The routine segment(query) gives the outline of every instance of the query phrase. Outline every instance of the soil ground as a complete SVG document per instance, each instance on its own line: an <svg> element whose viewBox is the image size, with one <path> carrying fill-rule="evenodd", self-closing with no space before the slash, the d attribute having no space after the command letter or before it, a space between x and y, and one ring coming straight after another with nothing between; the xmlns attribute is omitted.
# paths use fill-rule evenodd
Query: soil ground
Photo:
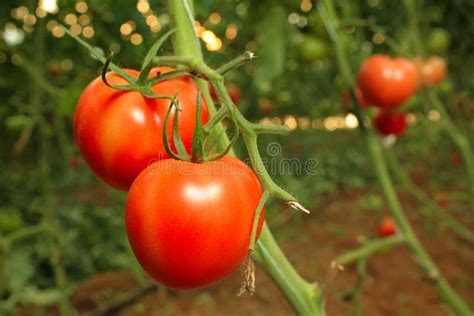
<svg viewBox="0 0 474 316"><path fill-rule="evenodd" d="M375 236L379 220L386 210L375 213L358 209L358 198L365 192L352 192L325 199L320 205L325 205L312 211L312 215L297 215L288 219L284 225L279 225L274 233L284 251L300 273L306 278L320 282L326 295L326 308L328 316L351 315L354 309L354 303L343 299L356 283L355 265L346 266L344 271L333 275L329 271L331 262L339 255L358 246L362 238ZM159 316L245 315L260 315L285 316L294 314L288 303L263 270L257 269L256 293L252 296L236 296L240 283L240 275L238 271L223 281L210 287L189 292L175 292L160 290L144 296L113 314L121 316ZM435 288L416 264L406 246L397 246L370 257L367 267L368 276L362 289L362 315L446 316L451 314L443 304ZM428 219L420 213L418 205L402 194L402 202L423 243L443 273L458 293L474 306L474 247L454 235L433 218ZM82 314L96 307L98 303L136 288L137 284L129 271L112 271L100 274L80 284L71 301ZM458 205L448 205L452 214L468 213ZM474 229L466 218L457 217Z"/></svg>

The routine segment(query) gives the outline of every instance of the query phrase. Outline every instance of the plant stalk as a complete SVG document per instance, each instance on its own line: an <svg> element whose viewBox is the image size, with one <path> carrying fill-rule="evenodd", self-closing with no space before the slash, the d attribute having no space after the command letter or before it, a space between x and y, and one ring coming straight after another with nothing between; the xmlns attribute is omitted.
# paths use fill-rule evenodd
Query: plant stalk
<svg viewBox="0 0 474 316"><path fill-rule="evenodd" d="M264 223L260 237L256 245L256 249L253 254L255 259L277 284L285 295L286 298L298 315L310 315L315 316L324 315L324 308L321 294L318 288L314 285L307 282L302 279L285 256L274 239L268 227ZM175 53L179 56L191 57L202 60L202 52L194 31L194 23L193 14L189 11L192 6L192 0L168 0L168 5L173 23L177 30L174 37L174 45ZM211 116L216 113L216 109L210 97L207 82L201 81L199 84L205 96L209 112ZM220 135L220 145L221 149L225 148L229 140L222 127ZM235 156L235 152L231 150L230 154ZM217 130L221 123L214 129Z"/></svg>
<svg viewBox="0 0 474 316"><path fill-rule="evenodd" d="M474 211L474 158L471 145L468 139L451 120L445 106L434 89L428 89L430 90L421 92L427 96L428 100L433 108L440 113L440 122L442 127L446 133L458 150L462 157L466 171L468 182L468 188L470 200L470 205L471 211ZM420 30L418 18L419 9L417 0L403 0L408 19L408 24L410 29L410 33L412 37L413 47L416 55L422 55L424 51L420 34Z"/></svg>
<svg viewBox="0 0 474 316"><path fill-rule="evenodd" d="M394 150L386 150L385 155L389 167L392 171L405 191L409 193L420 203L426 206L429 211L440 219L455 233L467 241L474 244L474 233L467 228L434 201L413 182L400 164L393 151Z"/></svg>
<svg viewBox="0 0 474 316"><path fill-rule="evenodd" d="M472 315L473 313L468 305L453 290L441 274L428 254L423 247L415 234L411 225L403 212L392 181L389 174L382 150L377 138L372 129L366 129L364 133L366 140L369 154L371 158L378 181L383 192L391 213L405 238L409 247L417 262L425 272L435 283L441 296L448 306L456 313L463 316ZM349 61L346 55L337 31L338 27L338 19L335 11L335 7L332 0L323 0L317 5L326 28L332 39L335 44L336 54L339 66L344 79L352 90L354 86L354 78ZM353 100L357 103L357 98Z"/></svg>

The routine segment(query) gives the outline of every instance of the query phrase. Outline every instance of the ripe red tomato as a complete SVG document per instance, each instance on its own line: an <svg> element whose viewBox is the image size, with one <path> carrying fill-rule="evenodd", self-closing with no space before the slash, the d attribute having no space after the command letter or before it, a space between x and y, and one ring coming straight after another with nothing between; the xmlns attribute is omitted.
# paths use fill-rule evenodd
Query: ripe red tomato
<svg viewBox="0 0 474 316"><path fill-rule="evenodd" d="M407 126L407 114L404 112L396 112L380 111L375 115L373 122L375 127L381 134L386 135L400 135L406 130Z"/></svg>
<svg viewBox="0 0 474 316"><path fill-rule="evenodd" d="M384 55L373 55L364 61L359 70L357 81L362 93L366 99L368 103L378 107L388 109L396 107L400 105L404 102L415 92L417 84L417 72L413 63L406 59L402 58L394 58Z"/></svg>
<svg viewBox="0 0 474 316"><path fill-rule="evenodd" d="M143 171L133 183L128 194L126 205L126 228L130 244L141 266L158 282L168 287L182 290L201 287L219 281L236 269L247 256L255 212L262 193L260 183L251 169L241 161L230 157L226 157L221 160L200 164L170 159L155 162ZM264 217L264 210L262 210L257 234L258 238Z"/></svg>
<svg viewBox="0 0 474 316"><path fill-rule="evenodd" d="M383 218L379 226L379 230L378 232L380 237L388 237L396 234L396 226L395 222L392 217L391 217L388 216Z"/></svg>
<svg viewBox="0 0 474 316"><path fill-rule="evenodd" d="M366 108L370 105L369 104L361 91L359 86L356 86L354 92L355 92L358 103L362 109ZM346 89L342 91L343 104L346 106L348 106L351 100L351 96L350 92Z"/></svg>
<svg viewBox="0 0 474 316"><path fill-rule="evenodd" d="M162 131L164 118L171 101L164 99L149 99L134 91L119 91L106 86L101 78L97 78L88 85L82 94L78 102L74 118L74 131L76 141L85 159L96 175L110 185L120 190L127 190L137 175L149 164L154 160L169 158L165 150L162 138ZM179 105L182 110L179 114L179 132L186 148L190 152L195 123L197 87L188 77L182 76L157 83L152 88L155 93L172 97L179 90L178 98ZM126 84L126 80L114 73L110 73L106 75L111 84ZM202 100L203 105L201 119L204 124L208 119L208 113L206 103ZM164 67L152 69L150 76L154 76L159 72L166 73L173 69ZM168 130L169 139L172 144L171 132L173 120L171 114ZM132 70L126 71L136 77L139 72Z"/></svg>
<svg viewBox="0 0 474 316"><path fill-rule="evenodd" d="M419 79L421 83L427 86L435 85L441 82L445 78L446 72L446 65L445 61L442 57L436 56L432 56L427 59L423 59L418 57L413 60L418 72Z"/></svg>

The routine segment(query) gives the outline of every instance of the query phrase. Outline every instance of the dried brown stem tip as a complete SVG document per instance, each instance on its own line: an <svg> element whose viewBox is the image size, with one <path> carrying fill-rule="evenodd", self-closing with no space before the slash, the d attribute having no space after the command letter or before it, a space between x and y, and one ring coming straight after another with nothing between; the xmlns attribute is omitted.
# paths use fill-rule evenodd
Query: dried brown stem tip
<svg viewBox="0 0 474 316"><path fill-rule="evenodd" d="M255 265L253 261L249 255L245 260L243 264L242 273L242 283L239 291L237 295L240 296L245 293L248 293L249 295L253 295L255 291Z"/></svg>

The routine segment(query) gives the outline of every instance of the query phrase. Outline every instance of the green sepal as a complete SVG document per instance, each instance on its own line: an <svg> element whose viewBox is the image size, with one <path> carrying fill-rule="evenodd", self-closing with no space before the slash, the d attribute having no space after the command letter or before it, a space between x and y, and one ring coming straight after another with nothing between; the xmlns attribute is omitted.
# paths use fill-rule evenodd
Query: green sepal
<svg viewBox="0 0 474 316"><path fill-rule="evenodd" d="M100 61L104 66L107 60L102 53L100 53L97 49L93 47L76 35L69 31L66 27L62 26L61 25L62 28L66 33L89 51L93 57ZM136 81L136 78L131 75L127 73L122 69L116 65L110 62L109 65L110 69L111 69L118 74L127 80L128 82L132 83Z"/></svg>
<svg viewBox="0 0 474 316"><path fill-rule="evenodd" d="M156 40L147 53L142 64L142 65L139 76L138 83L145 83L148 75L153 64L152 62L154 57L156 56L159 50L163 44L175 31L175 29L172 29L162 36Z"/></svg>
<svg viewBox="0 0 474 316"><path fill-rule="evenodd" d="M180 111L178 102L176 100L175 104L176 108L174 119L174 122L172 130L173 140L176 149L179 156L186 159L183 160L190 160L191 157L189 155L186 151L185 147L179 134L178 121L178 115Z"/></svg>
<svg viewBox="0 0 474 316"><path fill-rule="evenodd" d="M204 157L203 133L201 118L201 93L199 90L197 94L197 99L196 103L197 103L196 115L194 132L192 142L192 153L191 162L201 162L205 160Z"/></svg>
<svg viewBox="0 0 474 316"><path fill-rule="evenodd" d="M168 110L164 119L164 121L162 133L163 142L165 147L165 151L169 154L168 155L174 159L178 160L182 160L181 158L172 151L168 140L167 133L167 125L168 127L169 116L173 107L174 105L175 107L175 103L176 102L172 101L169 106Z"/></svg>

